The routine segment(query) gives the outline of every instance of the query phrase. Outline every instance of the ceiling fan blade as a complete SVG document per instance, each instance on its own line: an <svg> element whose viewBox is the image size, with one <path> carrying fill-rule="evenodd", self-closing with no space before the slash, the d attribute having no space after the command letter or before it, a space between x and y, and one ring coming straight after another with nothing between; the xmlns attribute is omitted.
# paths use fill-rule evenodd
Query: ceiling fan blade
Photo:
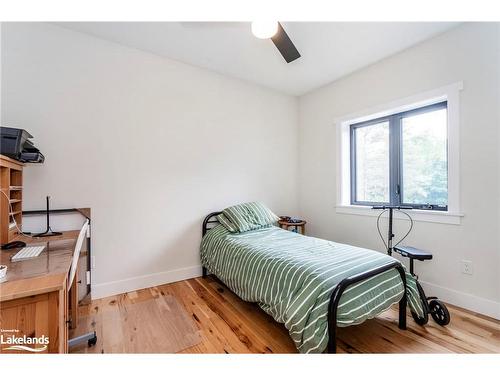
<svg viewBox="0 0 500 375"><path fill-rule="evenodd" d="M289 37L280 23L278 23L278 31L271 39L286 61L288 63L289 63L297 59L301 56L297 49Z"/></svg>

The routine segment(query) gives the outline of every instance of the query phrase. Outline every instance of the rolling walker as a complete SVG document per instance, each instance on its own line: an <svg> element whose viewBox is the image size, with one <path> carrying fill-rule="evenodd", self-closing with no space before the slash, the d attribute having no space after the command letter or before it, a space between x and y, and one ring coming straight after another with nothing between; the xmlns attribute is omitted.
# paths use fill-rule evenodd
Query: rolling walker
<svg viewBox="0 0 500 375"><path fill-rule="evenodd" d="M445 304L436 297L427 297L423 289L418 280L418 276L414 272L414 260L424 261L432 259L432 254L423 250L408 246L401 246L399 245L410 233L413 228L413 221L410 215L402 210L411 210L412 206L372 206L373 209L383 210L377 217L377 229L380 236L389 256L392 256L393 251L399 254L403 257L409 258L410 264L410 274L415 277L417 287L424 311L424 317L418 317L412 310L412 315L416 323L420 325L425 325L428 321L429 313L436 323L442 326L446 326L450 321L450 314ZM410 221L410 227L407 233L393 246L393 240L395 236L393 232L393 224L394 210L407 216ZM389 212L389 220L388 227L387 242L385 241L380 229L380 219L385 212Z"/></svg>

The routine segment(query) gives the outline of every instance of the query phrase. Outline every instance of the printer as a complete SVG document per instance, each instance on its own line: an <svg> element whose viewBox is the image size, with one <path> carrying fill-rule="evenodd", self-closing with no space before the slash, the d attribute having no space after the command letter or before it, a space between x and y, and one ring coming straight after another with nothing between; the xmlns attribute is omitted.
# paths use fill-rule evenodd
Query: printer
<svg viewBox="0 0 500 375"><path fill-rule="evenodd" d="M34 137L24 129L13 128L0 126L0 139L1 137L0 150L1 154L17 160L21 162L32 163L43 163L45 159L43 155L33 144L29 139Z"/></svg>

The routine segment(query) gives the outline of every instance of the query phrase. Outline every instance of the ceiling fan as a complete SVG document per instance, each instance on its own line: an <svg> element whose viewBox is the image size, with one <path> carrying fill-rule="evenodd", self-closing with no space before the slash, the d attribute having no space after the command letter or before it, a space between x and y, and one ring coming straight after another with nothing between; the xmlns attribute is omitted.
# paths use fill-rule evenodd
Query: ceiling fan
<svg viewBox="0 0 500 375"><path fill-rule="evenodd" d="M276 21L254 21L252 24L252 32L257 38L264 39L271 39L287 63L289 63L297 59L301 56L297 49L289 37L280 23Z"/></svg>

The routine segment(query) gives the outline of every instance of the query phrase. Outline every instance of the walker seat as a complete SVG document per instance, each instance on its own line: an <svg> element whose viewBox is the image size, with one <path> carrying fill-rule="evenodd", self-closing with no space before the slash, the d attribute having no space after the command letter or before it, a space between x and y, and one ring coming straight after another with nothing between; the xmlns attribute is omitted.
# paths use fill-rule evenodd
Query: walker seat
<svg viewBox="0 0 500 375"><path fill-rule="evenodd" d="M432 259L432 254L424 250L409 246L396 246L393 250L402 256L405 257L422 261Z"/></svg>

